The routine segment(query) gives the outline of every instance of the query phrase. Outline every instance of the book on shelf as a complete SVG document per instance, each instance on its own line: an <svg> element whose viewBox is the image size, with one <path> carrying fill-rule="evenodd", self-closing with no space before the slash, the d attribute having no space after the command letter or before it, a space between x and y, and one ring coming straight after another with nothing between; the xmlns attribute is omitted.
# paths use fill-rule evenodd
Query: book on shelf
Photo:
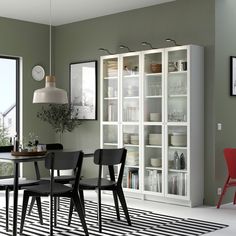
<svg viewBox="0 0 236 236"><path fill-rule="evenodd" d="M134 168L130 168L129 170L128 168L127 181L127 188L135 189L139 189L139 176L138 169Z"/></svg>

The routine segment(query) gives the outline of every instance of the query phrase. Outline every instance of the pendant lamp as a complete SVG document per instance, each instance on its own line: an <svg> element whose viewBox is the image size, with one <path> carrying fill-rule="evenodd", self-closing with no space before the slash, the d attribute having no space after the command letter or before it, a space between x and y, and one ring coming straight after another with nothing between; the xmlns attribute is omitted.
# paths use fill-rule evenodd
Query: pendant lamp
<svg viewBox="0 0 236 236"><path fill-rule="evenodd" d="M64 104L68 103L68 98L67 93L66 91L62 89L56 88L56 77L51 75L51 67L52 55L51 57L52 51L51 39L52 37L52 25L51 20L52 16L51 5L51 0L50 1L50 22L49 41L50 49L49 53L50 71L50 75L47 75L45 78L45 87L40 89L35 90L33 96L33 103L43 103L60 104Z"/></svg>

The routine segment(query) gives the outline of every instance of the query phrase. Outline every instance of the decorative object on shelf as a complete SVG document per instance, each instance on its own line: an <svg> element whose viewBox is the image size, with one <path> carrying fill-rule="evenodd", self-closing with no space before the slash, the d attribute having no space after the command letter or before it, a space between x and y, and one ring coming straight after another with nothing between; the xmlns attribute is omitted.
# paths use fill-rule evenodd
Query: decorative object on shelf
<svg viewBox="0 0 236 236"><path fill-rule="evenodd" d="M45 71L43 67L40 65L35 65L32 69L32 75L33 79L37 81L42 81L40 80L44 79L45 75Z"/></svg>
<svg viewBox="0 0 236 236"><path fill-rule="evenodd" d="M186 71L187 69L187 61L185 60L179 60L175 62L175 66L178 71Z"/></svg>
<svg viewBox="0 0 236 236"><path fill-rule="evenodd" d="M161 113L151 113L149 114L150 118L149 117L150 121L155 122L160 122L161 120Z"/></svg>
<svg viewBox="0 0 236 236"><path fill-rule="evenodd" d="M236 96L236 56L230 56L230 95L232 96Z"/></svg>
<svg viewBox="0 0 236 236"><path fill-rule="evenodd" d="M60 143L62 143L61 141L63 133L67 131L72 132L77 126L81 125L81 121L77 119L78 113L78 109L73 106L74 105L66 104L49 104L46 108L44 107L41 108L41 111L37 112L37 117L41 120L49 123L55 131L57 133L59 133Z"/></svg>
<svg viewBox="0 0 236 236"><path fill-rule="evenodd" d="M174 165L176 170L179 170L180 168L180 158L177 151L175 151L174 154Z"/></svg>
<svg viewBox="0 0 236 236"><path fill-rule="evenodd" d="M143 46L148 46L152 49L157 49L153 47L151 43L145 41L141 43Z"/></svg>
<svg viewBox="0 0 236 236"><path fill-rule="evenodd" d="M111 53L108 49L104 48L99 48L98 50L102 52L104 51L105 52L109 55L111 55L115 53Z"/></svg>
<svg viewBox="0 0 236 236"><path fill-rule="evenodd" d="M176 146L185 146L183 147L187 146L187 135L185 133L181 133L175 132L171 135L171 141L170 139L171 145Z"/></svg>
<svg viewBox="0 0 236 236"><path fill-rule="evenodd" d="M178 44L177 44L175 40L170 38L166 38L165 41L168 42L173 42L175 46L182 46Z"/></svg>
<svg viewBox="0 0 236 236"><path fill-rule="evenodd" d="M149 136L149 140L148 138L149 142L149 145L162 145L162 134L150 133Z"/></svg>
<svg viewBox="0 0 236 236"><path fill-rule="evenodd" d="M52 51L52 35L52 25L51 20L52 22L51 0L50 1L50 18L49 37L49 57L50 67L49 65L50 71L50 75L46 76L45 83L45 87L41 89L38 89L34 91L33 99L33 103L39 103L64 104L68 103L67 91L66 93L66 91L62 89L56 88L56 79L54 75L53 77L51 73L52 55L51 57Z"/></svg>
<svg viewBox="0 0 236 236"><path fill-rule="evenodd" d="M171 72L177 71L177 68L175 62L170 61L169 63L168 61L168 71Z"/></svg>
<svg viewBox="0 0 236 236"><path fill-rule="evenodd" d="M90 61L71 63L69 67L70 69L70 101L73 106L79 111L73 116L79 119L90 120L97 120L97 62L95 59L94 61Z"/></svg>
<svg viewBox="0 0 236 236"><path fill-rule="evenodd" d="M162 163L162 161L161 157L156 157L154 158L150 158L150 162L151 166L156 167L160 167Z"/></svg>
<svg viewBox="0 0 236 236"><path fill-rule="evenodd" d="M154 73L161 73L162 69L162 64L156 63L151 63L150 66L151 72Z"/></svg>
<svg viewBox="0 0 236 236"><path fill-rule="evenodd" d="M124 48L128 50L128 52L133 52L128 46L124 45L120 45L119 47L120 49L124 49Z"/></svg>
<svg viewBox="0 0 236 236"><path fill-rule="evenodd" d="M181 153L180 158L180 169L185 169L186 165L185 167L185 158L183 153Z"/></svg>

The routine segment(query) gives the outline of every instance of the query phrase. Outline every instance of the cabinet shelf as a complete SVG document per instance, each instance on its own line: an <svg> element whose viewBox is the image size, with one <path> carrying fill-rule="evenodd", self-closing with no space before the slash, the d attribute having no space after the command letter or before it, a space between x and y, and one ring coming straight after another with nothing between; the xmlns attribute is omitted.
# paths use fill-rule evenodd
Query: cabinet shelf
<svg viewBox="0 0 236 236"><path fill-rule="evenodd" d="M156 148L161 149L163 147L159 145L145 145L145 147L150 148Z"/></svg>
<svg viewBox="0 0 236 236"><path fill-rule="evenodd" d="M139 169L139 165L127 165L126 163L125 168L131 169L130 168L134 169L132 168L136 169Z"/></svg>
<svg viewBox="0 0 236 236"><path fill-rule="evenodd" d="M104 80L117 80L119 78L116 76L113 76L109 77L104 77Z"/></svg>
<svg viewBox="0 0 236 236"><path fill-rule="evenodd" d="M125 99L139 99L139 96L124 96L126 97L122 97Z"/></svg>
<svg viewBox="0 0 236 236"><path fill-rule="evenodd" d="M104 100L117 100L119 98L117 97L104 97Z"/></svg>
<svg viewBox="0 0 236 236"><path fill-rule="evenodd" d="M173 169L168 169L169 172L182 173L187 173L189 172L185 169L181 170Z"/></svg>
<svg viewBox="0 0 236 236"><path fill-rule="evenodd" d="M147 73L144 75L148 78L153 77L161 77L162 75L162 73Z"/></svg>
<svg viewBox="0 0 236 236"><path fill-rule="evenodd" d="M146 170L158 170L162 171L162 167L145 167Z"/></svg>
<svg viewBox="0 0 236 236"><path fill-rule="evenodd" d="M148 99L153 98L162 98L164 96L160 95L148 95L144 97Z"/></svg>
<svg viewBox="0 0 236 236"><path fill-rule="evenodd" d="M168 96L171 98L187 98L187 94L173 94Z"/></svg>
<svg viewBox="0 0 236 236"><path fill-rule="evenodd" d="M117 146L119 144L117 143L106 143L108 142L104 143L104 145L109 146Z"/></svg>
<svg viewBox="0 0 236 236"><path fill-rule="evenodd" d="M185 146L169 146L169 150L170 149L176 150L174 149L183 150L187 150L187 147Z"/></svg>
<svg viewBox="0 0 236 236"><path fill-rule="evenodd" d="M173 72L168 72L169 75L182 74L186 74L188 72L186 71L171 71Z"/></svg>
<svg viewBox="0 0 236 236"><path fill-rule="evenodd" d="M130 75L123 75L123 78L128 79L135 79L139 78L139 74L132 74Z"/></svg>
<svg viewBox="0 0 236 236"><path fill-rule="evenodd" d="M125 147L139 147L139 145L137 144L124 144Z"/></svg>

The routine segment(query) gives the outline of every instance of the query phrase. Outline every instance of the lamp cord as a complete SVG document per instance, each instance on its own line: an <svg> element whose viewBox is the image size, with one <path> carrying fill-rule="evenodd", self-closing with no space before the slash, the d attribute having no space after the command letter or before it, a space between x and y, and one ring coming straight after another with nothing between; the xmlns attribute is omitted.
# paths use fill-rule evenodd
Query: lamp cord
<svg viewBox="0 0 236 236"><path fill-rule="evenodd" d="M52 29L52 1L50 0L50 21L49 36L49 73L50 71L49 75L51 76L51 66L52 54L51 56L52 52L50 51L52 51L52 47L51 43L52 45L51 39L52 41L52 31L51 33Z"/></svg>

